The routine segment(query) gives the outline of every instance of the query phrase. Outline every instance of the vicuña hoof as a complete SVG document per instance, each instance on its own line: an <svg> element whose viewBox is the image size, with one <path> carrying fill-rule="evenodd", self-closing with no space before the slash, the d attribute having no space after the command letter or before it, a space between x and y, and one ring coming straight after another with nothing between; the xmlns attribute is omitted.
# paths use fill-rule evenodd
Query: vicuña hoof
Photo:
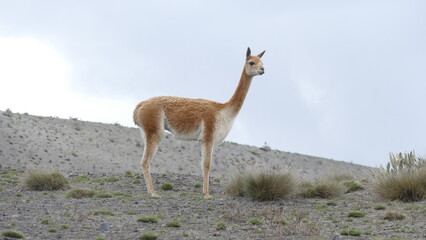
<svg viewBox="0 0 426 240"><path fill-rule="evenodd" d="M161 197L161 196L155 193L152 193L151 196L153 198L160 199Z"/></svg>
<svg viewBox="0 0 426 240"><path fill-rule="evenodd" d="M205 194L204 197L204 199L208 199L212 198L212 195L208 194Z"/></svg>

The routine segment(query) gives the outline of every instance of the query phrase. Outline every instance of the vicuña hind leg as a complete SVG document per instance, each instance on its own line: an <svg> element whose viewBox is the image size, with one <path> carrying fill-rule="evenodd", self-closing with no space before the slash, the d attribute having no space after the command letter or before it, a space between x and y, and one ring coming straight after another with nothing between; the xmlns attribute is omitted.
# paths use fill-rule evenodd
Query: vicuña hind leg
<svg viewBox="0 0 426 240"><path fill-rule="evenodd" d="M209 173L211 165L212 156L213 150L213 144L211 143L205 143L204 141L202 148L202 167L204 176L203 177L203 189L204 199L208 199L212 197L209 193Z"/></svg>
<svg viewBox="0 0 426 240"><path fill-rule="evenodd" d="M145 143L145 147L142 159L141 164L143 170L145 182L146 182L147 190L151 195L152 197L156 198L160 198L160 196L156 193L152 182L152 178L150 172L150 164L155 155L157 151L160 140L158 137L150 136L146 136Z"/></svg>

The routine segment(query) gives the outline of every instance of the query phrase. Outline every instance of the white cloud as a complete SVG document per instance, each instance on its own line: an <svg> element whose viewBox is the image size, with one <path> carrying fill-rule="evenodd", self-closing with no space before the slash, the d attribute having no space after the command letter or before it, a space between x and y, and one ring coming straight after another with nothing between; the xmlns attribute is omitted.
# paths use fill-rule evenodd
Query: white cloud
<svg viewBox="0 0 426 240"><path fill-rule="evenodd" d="M64 118L75 117L85 120L104 122L118 122L127 125L132 125L131 118L132 109L135 104L130 100L125 98L119 99L86 95L73 92L69 87L71 79L70 78L71 66L58 52L37 40L32 38L0 38L0 84L2 90L0 96L0 109L4 110L9 107L14 111L46 116L56 116Z"/></svg>
<svg viewBox="0 0 426 240"><path fill-rule="evenodd" d="M58 103L58 98L62 98L66 90L69 83L69 78L70 66L57 52L36 40L31 38L0 38L0 78L2 89L2 94L0 94L0 108L13 108L19 111L27 111L31 110L40 114L47 114L51 111L50 106Z"/></svg>

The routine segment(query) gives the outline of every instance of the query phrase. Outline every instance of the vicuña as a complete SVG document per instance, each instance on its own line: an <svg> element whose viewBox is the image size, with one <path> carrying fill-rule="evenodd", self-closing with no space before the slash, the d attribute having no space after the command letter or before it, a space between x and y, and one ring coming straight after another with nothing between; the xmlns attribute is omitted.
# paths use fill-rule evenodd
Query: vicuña
<svg viewBox="0 0 426 240"><path fill-rule="evenodd" d="M261 59L265 51L256 56L252 56L250 48L247 48L246 60L239 83L233 95L229 101L225 103L221 103L202 99L194 99L169 96L154 97L139 103L134 110L133 117L135 124L140 127L144 144L144 150L141 163L148 192L154 197L158 198L159 196L155 191L150 173L150 164L155 155L159 145L165 134L165 130L171 132L176 138L184 140L199 140L202 144L203 194L206 199L212 197L209 193L209 173L211 165L213 149L215 145L223 141L228 134L236 117L242 106L254 76L260 75L264 74L264 68Z"/></svg>

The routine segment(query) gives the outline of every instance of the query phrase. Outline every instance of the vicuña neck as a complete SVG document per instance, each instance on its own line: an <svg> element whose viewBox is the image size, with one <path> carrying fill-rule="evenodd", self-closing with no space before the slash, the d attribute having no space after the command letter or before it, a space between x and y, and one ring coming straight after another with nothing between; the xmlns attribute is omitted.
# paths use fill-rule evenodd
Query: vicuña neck
<svg viewBox="0 0 426 240"><path fill-rule="evenodd" d="M247 94L250 87L251 82L253 78L253 76L248 76L246 73L245 68L244 68L238 85L237 88L232 97L226 104L229 107L233 110L235 114L238 114L243 104Z"/></svg>

